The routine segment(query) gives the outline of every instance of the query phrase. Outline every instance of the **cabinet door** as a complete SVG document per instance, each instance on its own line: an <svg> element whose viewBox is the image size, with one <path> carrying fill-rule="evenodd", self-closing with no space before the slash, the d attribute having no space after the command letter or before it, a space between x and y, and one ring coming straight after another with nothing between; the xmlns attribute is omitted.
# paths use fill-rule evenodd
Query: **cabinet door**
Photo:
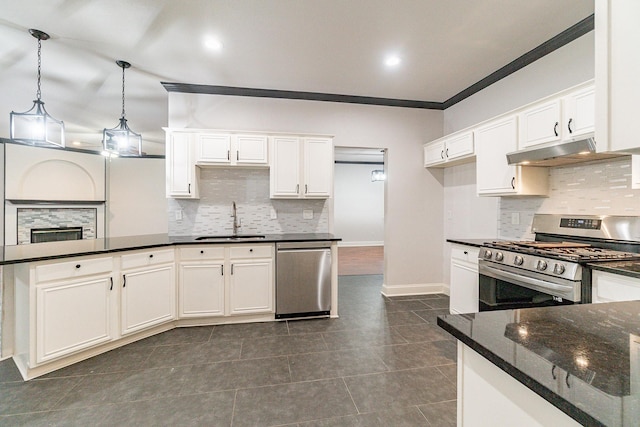
<svg viewBox="0 0 640 427"><path fill-rule="evenodd" d="M445 144L445 156L448 161L457 159L466 156L474 155L474 147L473 132L465 132L467 133L459 134L447 139Z"/></svg>
<svg viewBox="0 0 640 427"><path fill-rule="evenodd" d="M477 313L479 310L479 289L478 270L468 263L462 263L452 259L451 265L450 292L450 311L452 314L467 313Z"/></svg>
<svg viewBox="0 0 640 427"><path fill-rule="evenodd" d="M520 149L536 145L560 140L561 136L561 128L560 124L561 116L560 112L561 104L560 99L550 101L540 104L525 111L520 114L520 136L518 145Z"/></svg>
<svg viewBox="0 0 640 427"><path fill-rule="evenodd" d="M445 163L444 151L445 149L444 140L438 140L425 145L424 148L424 166L427 167L435 165Z"/></svg>
<svg viewBox="0 0 640 427"><path fill-rule="evenodd" d="M179 306L179 317L187 317L220 316L224 315L224 267L223 262L210 262L206 263L181 264L180 269Z"/></svg>
<svg viewBox="0 0 640 427"><path fill-rule="evenodd" d="M203 164L211 163L224 164L231 164L231 136L227 134L208 134L202 133L198 135L196 147L197 147L196 162Z"/></svg>
<svg viewBox="0 0 640 427"><path fill-rule="evenodd" d="M245 261L232 261L229 284L229 315L235 315L261 313L269 313L273 312L273 269L271 260L249 260Z"/></svg>
<svg viewBox="0 0 640 427"><path fill-rule="evenodd" d="M632 179L631 184L631 189L640 189L640 155L632 155L631 178Z"/></svg>
<svg viewBox="0 0 640 427"><path fill-rule="evenodd" d="M112 340L111 317L112 281L110 277L91 278L71 283L55 283L36 286L36 359L38 363L43 362L76 352Z"/></svg>
<svg viewBox="0 0 640 427"><path fill-rule="evenodd" d="M185 133L169 133L167 137L166 152L166 187L167 197L186 198L198 198L195 165L192 159L192 135Z"/></svg>
<svg viewBox="0 0 640 427"><path fill-rule="evenodd" d="M571 140L583 135L594 132L595 118L595 88L592 86L588 88L569 95L563 99L563 126L564 124L563 134L565 140Z"/></svg>
<svg viewBox="0 0 640 427"><path fill-rule="evenodd" d="M266 165L268 164L268 141L266 136L237 135L236 140L236 147L235 160L237 164L252 164L257 165L261 164Z"/></svg>
<svg viewBox="0 0 640 427"><path fill-rule="evenodd" d="M517 149L517 119L514 115L505 119L501 119L479 129L475 133L476 148L477 176L477 190L479 194L516 193L516 167L507 163L506 154Z"/></svg>
<svg viewBox="0 0 640 427"><path fill-rule="evenodd" d="M133 333L159 324L174 320L175 316L175 281L174 264L140 270L124 271L121 278L121 321L122 335Z"/></svg>
<svg viewBox="0 0 640 427"><path fill-rule="evenodd" d="M333 170L334 166L333 159L333 144L331 139L323 138L306 138L304 141L304 188L302 191L304 198L327 198L331 197L333 185Z"/></svg>
<svg viewBox="0 0 640 427"><path fill-rule="evenodd" d="M640 279L599 271L593 271L592 282L592 303L598 303L636 300L640 299Z"/></svg>
<svg viewBox="0 0 640 427"><path fill-rule="evenodd" d="M298 198L300 193L300 139L292 137L274 137L272 144L273 149L272 153L270 173L270 194L271 198Z"/></svg>

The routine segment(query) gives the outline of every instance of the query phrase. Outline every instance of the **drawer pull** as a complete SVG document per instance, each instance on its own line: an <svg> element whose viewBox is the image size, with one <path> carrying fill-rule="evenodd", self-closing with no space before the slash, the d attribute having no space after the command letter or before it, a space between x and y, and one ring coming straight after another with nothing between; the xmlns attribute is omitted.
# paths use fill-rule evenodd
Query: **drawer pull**
<svg viewBox="0 0 640 427"><path fill-rule="evenodd" d="M75 268L77 269L81 268L81 264L76 264Z"/></svg>
<svg viewBox="0 0 640 427"><path fill-rule="evenodd" d="M253 249L249 249L249 252L253 252Z"/></svg>
<svg viewBox="0 0 640 427"><path fill-rule="evenodd" d="M551 372L552 376L552 377L555 381L557 378L556 374L555 373L556 365L553 365L552 368Z"/></svg>
<svg viewBox="0 0 640 427"><path fill-rule="evenodd" d="M231 264L231 275L233 275L234 268L234 264Z"/></svg>
<svg viewBox="0 0 640 427"><path fill-rule="evenodd" d="M565 382L568 388L572 387L571 386L569 382L570 373L568 371L567 374L565 378Z"/></svg>
<svg viewBox="0 0 640 427"><path fill-rule="evenodd" d="M204 250L201 250L200 253L203 254L204 254Z"/></svg>
<svg viewBox="0 0 640 427"><path fill-rule="evenodd" d="M149 258L153 258L153 256L155 255L151 254L150 253Z"/></svg>
<svg viewBox="0 0 640 427"><path fill-rule="evenodd" d="M463 251L464 255L468 255L468 251L464 251L464 253Z"/></svg>

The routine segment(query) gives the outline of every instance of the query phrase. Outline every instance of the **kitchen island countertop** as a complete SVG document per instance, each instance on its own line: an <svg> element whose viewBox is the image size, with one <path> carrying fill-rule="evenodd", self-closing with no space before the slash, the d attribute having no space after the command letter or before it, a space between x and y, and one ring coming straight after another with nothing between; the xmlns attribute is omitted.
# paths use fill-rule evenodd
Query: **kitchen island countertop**
<svg viewBox="0 0 640 427"><path fill-rule="evenodd" d="M589 304L483 312L472 314L439 316L437 324L464 344L572 418L583 425L636 426L640 416L640 301Z"/></svg>
<svg viewBox="0 0 640 427"><path fill-rule="evenodd" d="M197 236L170 236L166 234L143 235L133 236L40 243L0 247L0 265L14 264L49 260L89 255L94 255L174 245L182 245L245 244L291 242L324 241L338 241L342 240L328 233L293 233L283 234L265 235L265 238L244 240L196 240Z"/></svg>

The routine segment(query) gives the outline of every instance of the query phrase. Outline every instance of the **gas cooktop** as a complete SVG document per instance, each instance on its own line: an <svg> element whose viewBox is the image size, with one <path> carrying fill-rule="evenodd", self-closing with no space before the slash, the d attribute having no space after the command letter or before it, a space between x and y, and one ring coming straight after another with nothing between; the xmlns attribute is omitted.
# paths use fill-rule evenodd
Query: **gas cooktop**
<svg viewBox="0 0 640 427"><path fill-rule="evenodd" d="M620 260L636 260L640 259L640 254L636 253L620 251L596 247L589 244L569 242L550 242L528 241L495 241L486 243L485 247L525 254L529 254L537 256L546 257L581 263L586 262Z"/></svg>

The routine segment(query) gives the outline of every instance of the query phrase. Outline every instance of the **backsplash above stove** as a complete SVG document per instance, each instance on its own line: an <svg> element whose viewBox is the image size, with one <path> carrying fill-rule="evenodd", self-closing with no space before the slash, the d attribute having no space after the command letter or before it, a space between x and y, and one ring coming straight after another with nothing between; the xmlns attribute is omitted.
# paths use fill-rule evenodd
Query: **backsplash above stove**
<svg viewBox="0 0 640 427"><path fill-rule="evenodd" d="M498 237L508 239L532 239L531 226L534 214L539 213L582 215L613 215L640 216L640 191L631 188L631 157L618 160L612 160L562 167L550 168L550 189L548 198L500 198ZM519 225L513 223L515 219L519 219Z"/></svg>

